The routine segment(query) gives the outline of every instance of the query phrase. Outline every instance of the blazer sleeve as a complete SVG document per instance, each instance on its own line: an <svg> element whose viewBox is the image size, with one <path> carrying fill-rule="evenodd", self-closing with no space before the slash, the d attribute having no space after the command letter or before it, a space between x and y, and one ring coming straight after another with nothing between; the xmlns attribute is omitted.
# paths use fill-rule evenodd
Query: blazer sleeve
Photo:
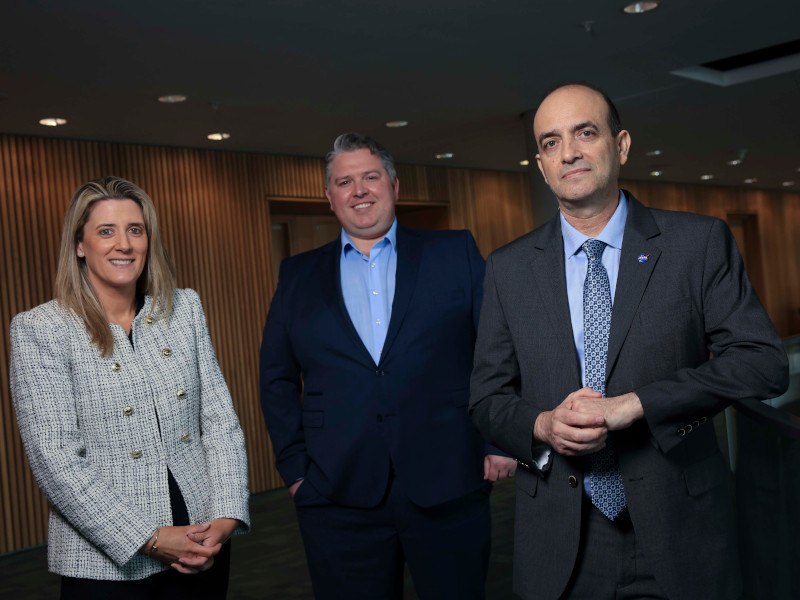
<svg viewBox="0 0 800 600"><path fill-rule="evenodd" d="M520 396L521 376L512 338L496 288L492 258L490 255L486 270L483 298L471 382L471 393L469 408L474 424L489 443L507 452L526 466L535 466L533 451L533 425L540 412L532 403L526 401Z"/></svg>
<svg viewBox="0 0 800 600"><path fill-rule="evenodd" d="M206 458L210 480L213 518L233 518L241 522L236 531L240 533L248 530L250 522L247 460L244 436L227 386L219 365L209 333L206 318L198 295L191 291L196 342L197 361L201 387L201 438Z"/></svg>
<svg viewBox="0 0 800 600"><path fill-rule="evenodd" d="M473 320L475 331L477 331L479 327L480 316L483 298L483 291L485 275L485 261L480 253L473 236L471 232L465 231L467 246L466 252L467 256L471 280L473 315ZM491 455L508 456L508 454L487 441L484 451L486 455Z"/></svg>
<svg viewBox="0 0 800 600"><path fill-rule="evenodd" d="M475 331L478 330L483 297L483 290L485 275L485 261L480 253L474 238L471 232L465 230L467 250L466 251L468 261L471 280L473 315L473 320Z"/></svg>
<svg viewBox="0 0 800 600"><path fill-rule="evenodd" d="M708 350L713 357L695 368L681 368L668 377L643 386L635 390L642 403L647 424L663 452L668 452L686 438L695 420L716 414L737 399L765 399L783 393L788 385L788 360L781 341L755 293L745 271L743 262L729 229L721 220L713 219L707 234L699 307L702 312Z"/></svg>
<svg viewBox="0 0 800 600"><path fill-rule="evenodd" d="M34 477L51 504L80 534L119 565L127 563L147 541L160 524L149 519L132 503L106 482L85 457L86 449L78 423L72 384L72 370L80 368L80 364L73 364L64 336L69 335L64 323L24 313L14 318L11 327L11 393L22 439Z"/></svg>
<svg viewBox="0 0 800 600"><path fill-rule="evenodd" d="M288 329L286 299L289 267L287 261L283 261L280 268L279 282L271 304L265 325L260 353L260 385L262 410L270 436L276 459L276 466L287 486L304 477L309 463L302 423L302 410L300 400L302 390L301 369L293 351Z"/></svg>

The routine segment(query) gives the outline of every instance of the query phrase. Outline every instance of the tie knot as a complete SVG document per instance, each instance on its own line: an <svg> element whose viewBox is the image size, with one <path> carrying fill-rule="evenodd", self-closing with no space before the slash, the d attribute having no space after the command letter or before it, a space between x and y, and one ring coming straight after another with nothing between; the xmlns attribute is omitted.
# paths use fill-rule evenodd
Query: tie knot
<svg viewBox="0 0 800 600"><path fill-rule="evenodd" d="M607 244L600 240L590 238L586 240L582 246L582 248L590 260L600 260Z"/></svg>

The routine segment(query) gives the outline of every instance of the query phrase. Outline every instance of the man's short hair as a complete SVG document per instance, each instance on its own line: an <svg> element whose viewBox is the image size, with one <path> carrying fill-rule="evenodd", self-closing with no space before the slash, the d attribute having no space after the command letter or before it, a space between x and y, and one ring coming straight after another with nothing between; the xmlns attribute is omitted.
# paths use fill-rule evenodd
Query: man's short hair
<svg viewBox="0 0 800 600"><path fill-rule="evenodd" d="M370 153L379 157L392 182L396 179L396 171L393 158L389 152L378 142L368 136L359 133L352 132L339 135L334 141L333 148L325 157L325 184L327 188L330 181L331 173L331 164L335 157L344 152L350 152L362 149L368 149Z"/></svg>
<svg viewBox="0 0 800 600"><path fill-rule="evenodd" d="M622 125L619 113L613 102L606 92L594 85L581 81L574 81L560 84L552 88L545 93L540 100L539 105L550 95L561 88L573 86L583 87L591 90L601 95L607 106L608 120L608 124L612 134L615 138L622 130Z"/></svg>

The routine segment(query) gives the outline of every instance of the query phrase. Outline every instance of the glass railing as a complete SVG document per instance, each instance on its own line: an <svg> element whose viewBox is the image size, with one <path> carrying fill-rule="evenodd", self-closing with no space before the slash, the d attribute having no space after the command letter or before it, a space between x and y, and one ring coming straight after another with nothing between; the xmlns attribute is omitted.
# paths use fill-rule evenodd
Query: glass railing
<svg viewBox="0 0 800 600"><path fill-rule="evenodd" d="M786 393L777 398L762 402L751 400L737 402L732 415L728 415L728 444L731 454L731 463L734 470L739 538L746 599L783 600L800 598L800 335L784 340L790 364L790 385Z"/></svg>

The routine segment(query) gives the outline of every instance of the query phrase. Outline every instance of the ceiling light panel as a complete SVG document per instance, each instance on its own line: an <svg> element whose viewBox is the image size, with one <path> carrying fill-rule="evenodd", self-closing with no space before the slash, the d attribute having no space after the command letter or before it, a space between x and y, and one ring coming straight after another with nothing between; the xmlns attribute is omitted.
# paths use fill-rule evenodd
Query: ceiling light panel
<svg viewBox="0 0 800 600"><path fill-rule="evenodd" d="M658 2L654 1L641 1L639 2L634 2L627 5L623 9L624 12L628 14L640 14L654 10L658 7Z"/></svg>
<svg viewBox="0 0 800 600"><path fill-rule="evenodd" d="M51 127L55 127L62 126L67 124L67 120L63 118L55 117L49 117L47 118L43 118L38 121L40 125Z"/></svg>
<svg viewBox="0 0 800 600"><path fill-rule="evenodd" d="M158 97L158 102L168 104L173 104L185 102L187 100L187 96L180 94L168 94L170 95L165 95Z"/></svg>

